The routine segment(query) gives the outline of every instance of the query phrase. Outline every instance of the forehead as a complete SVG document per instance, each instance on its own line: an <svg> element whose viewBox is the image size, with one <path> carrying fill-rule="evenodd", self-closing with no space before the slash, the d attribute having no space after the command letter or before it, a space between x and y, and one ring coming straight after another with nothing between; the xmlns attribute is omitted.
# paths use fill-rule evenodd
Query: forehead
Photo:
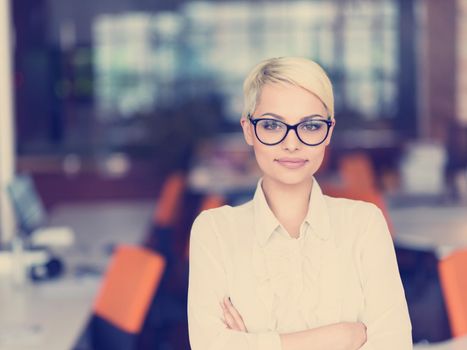
<svg viewBox="0 0 467 350"><path fill-rule="evenodd" d="M273 113L282 116L286 121L293 122L299 121L302 117L310 115L318 114L323 116L327 116L327 111L321 100L314 94L300 87L287 83L282 84L265 84L262 89L258 103L254 114L257 116L267 113Z"/></svg>

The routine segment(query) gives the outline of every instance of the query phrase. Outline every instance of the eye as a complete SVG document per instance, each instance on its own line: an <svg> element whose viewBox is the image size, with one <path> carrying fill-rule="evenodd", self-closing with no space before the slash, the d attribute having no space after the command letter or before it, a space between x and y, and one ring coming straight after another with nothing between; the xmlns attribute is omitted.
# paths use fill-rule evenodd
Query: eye
<svg viewBox="0 0 467 350"><path fill-rule="evenodd" d="M273 120L262 120L261 122L260 120L260 125L264 130L273 131L281 130L283 128L283 124L277 121Z"/></svg>
<svg viewBox="0 0 467 350"><path fill-rule="evenodd" d="M307 121L300 125L300 128L305 131L317 131L321 129L323 127L324 123L317 121Z"/></svg>

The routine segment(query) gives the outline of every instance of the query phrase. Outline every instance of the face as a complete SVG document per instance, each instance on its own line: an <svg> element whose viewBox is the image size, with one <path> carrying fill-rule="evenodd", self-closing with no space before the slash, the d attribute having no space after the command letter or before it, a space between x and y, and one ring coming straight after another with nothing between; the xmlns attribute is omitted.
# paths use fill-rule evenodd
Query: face
<svg viewBox="0 0 467 350"><path fill-rule="evenodd" d="M330 142L334 125L330 128L328 136L324 142L316 146L308 146L301 142L294 131L290 130L285 139L277 145L270 146L262 144L255 136L254 127L247 119L242 118L241 123L246 142L253 147L258 164L263 173L264 181L289 185L298 185L310 181L322 163L326 147ZM304 117L312 115L320 115L327 119L328 113L324 105L318 97L304 89L290 84L266 84L263 88L256 109L252 115L252 119L263 118L277 119L291 125L301 122ZM271 114L282 117L283 121L277 117L270 117Z"/></svg>

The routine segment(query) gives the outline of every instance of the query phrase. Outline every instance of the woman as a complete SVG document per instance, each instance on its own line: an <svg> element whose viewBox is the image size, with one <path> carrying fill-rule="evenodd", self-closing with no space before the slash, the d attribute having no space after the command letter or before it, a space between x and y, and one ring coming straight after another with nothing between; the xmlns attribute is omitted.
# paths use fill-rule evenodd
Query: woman
<svg viewBox="0 0 467 350"><path fill-rule="evenodd" d="M253 147L256 159L263 174L252 200L238 207L227 206L202 212L193 223L190 244L190 268L188 302L189 333L192 350L271 350L326 349L404 350L412 348L410 322L391 237L381 211L371 203L324 196L314 176L322 163L326 146L330 143L335 124L332 87L327 75L317 63L303 58L286 57L266 60L255 67L244 82L245 107L241 124L246 142Z"/></svg>

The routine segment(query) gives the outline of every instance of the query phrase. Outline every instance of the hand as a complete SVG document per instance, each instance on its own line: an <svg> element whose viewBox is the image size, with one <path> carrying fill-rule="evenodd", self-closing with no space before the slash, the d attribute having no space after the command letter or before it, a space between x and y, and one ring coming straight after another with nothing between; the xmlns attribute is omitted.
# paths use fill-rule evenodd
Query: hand
<svg viewBox="0 0 467 350"><path fill-rule="evenodd" d="M246 328L242 318L238 311L235 309L230 300L230 298L225 297L222 302L220 302L221 307L223 311L224 319L223 321L227 328L230 329L243 332L248 332Z"/></svg>

